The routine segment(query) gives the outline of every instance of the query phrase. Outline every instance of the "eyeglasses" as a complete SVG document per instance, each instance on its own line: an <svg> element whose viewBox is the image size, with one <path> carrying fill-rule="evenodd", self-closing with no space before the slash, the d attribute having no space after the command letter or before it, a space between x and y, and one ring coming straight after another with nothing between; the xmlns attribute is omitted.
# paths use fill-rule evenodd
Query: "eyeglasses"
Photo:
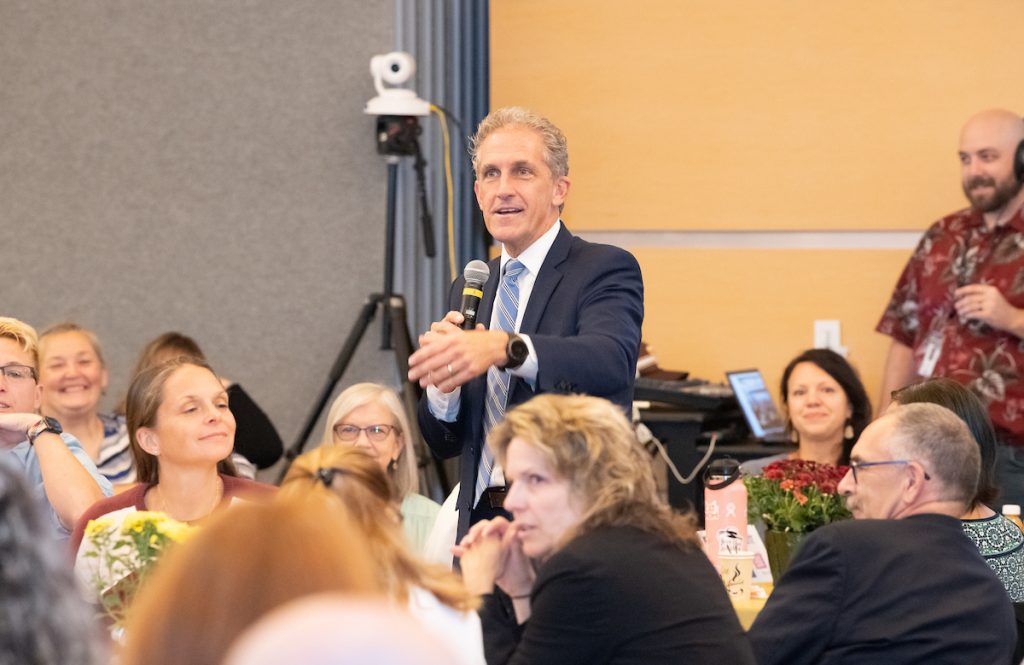
<svg viewBox="0 0 1024 665"><path fill-rule="evenodd" d="M0 374L13 381L26 381L28 380L37 381L37 374L35 369L28 366L17 364L8 364L10 365L0 366Z"/></svg>
<svg viewBox="0 0 1024 665"><path fill-rule="evenodd" d="M339 423L333 429L335 436L342 441L354 441L359 438L360 433L365 431L368 439L372 442L377 443L384 441L393 431L398 432L398 428L392 425L380 424L376 424L361 428L354 425Z"/></svg>
<svg viewBox="0 0 1024 665"><path fill-rule="evenodd" d="M887 461L868 462L852 461L849 466L853 474L854 483L858 483L858 471L864 469L878 466L893 465L908 465L914 462L914 460L891 460ZM931 480L930 475L922 468L925 480Z"/></svg>

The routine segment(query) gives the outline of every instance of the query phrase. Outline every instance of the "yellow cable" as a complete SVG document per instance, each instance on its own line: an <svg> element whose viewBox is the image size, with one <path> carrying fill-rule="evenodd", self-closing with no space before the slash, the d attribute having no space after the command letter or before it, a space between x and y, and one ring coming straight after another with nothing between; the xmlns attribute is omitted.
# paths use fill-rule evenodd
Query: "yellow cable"
<svg viewBox="0 0 1024 665"><path fill-rule="evenodd" d="M447 230L450 273L450 278L453 282L457 275L457 270L455 258L454 227L454 204L450 141L445 113L437 106L432 104L429 109L439 117L444 146L444 157L447 198Z"/></svg>

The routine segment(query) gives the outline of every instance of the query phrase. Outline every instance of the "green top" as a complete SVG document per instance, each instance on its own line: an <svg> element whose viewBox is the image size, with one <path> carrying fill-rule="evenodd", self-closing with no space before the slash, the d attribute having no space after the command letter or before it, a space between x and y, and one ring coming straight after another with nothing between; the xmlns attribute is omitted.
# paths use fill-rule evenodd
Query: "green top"
<svg viewBox="0 0 1024 665"><path fill-rule="evenodd" d="M427 539L433 527L440 509L439 504L419 494L409 493L403 500L400 507L400 511L403 519L403 529L409 544L415 554L423 556Z"/></svg>

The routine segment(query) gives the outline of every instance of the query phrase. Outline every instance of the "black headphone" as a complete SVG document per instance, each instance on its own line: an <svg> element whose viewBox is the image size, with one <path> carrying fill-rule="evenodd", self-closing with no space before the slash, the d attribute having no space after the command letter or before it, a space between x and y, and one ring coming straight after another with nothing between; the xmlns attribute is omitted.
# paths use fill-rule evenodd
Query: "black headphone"
<svg viewBox="0 0 1024 665"><path fill-rule="evenodd" d="M1024 140L1021 140L1018 144L1016 149L1014 161L1014 173L1018 183L1024 184Z"/></svg>

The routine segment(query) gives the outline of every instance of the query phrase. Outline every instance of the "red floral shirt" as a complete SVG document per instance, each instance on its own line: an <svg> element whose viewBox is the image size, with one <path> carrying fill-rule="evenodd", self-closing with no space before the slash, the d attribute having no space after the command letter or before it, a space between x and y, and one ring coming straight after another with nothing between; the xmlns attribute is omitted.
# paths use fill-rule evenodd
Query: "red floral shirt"
<svg viewBox="0 0 1024 665"><path fill-rule="evenodd" d="M931 376L952 378L971 388L988 406L991 417L1004 443L1024 447L1024 340L975 320L958 318L953 305L953 292L960 286L970 284L995 285L1012 306L1024 309L1024 218L1020 210L1005 224L990 231L985 224L981 213L966 208L939 220L927 230L904 270L876 330L914 349L915 367L920 367L929 338L941 340L941 352Z"/></svg>

